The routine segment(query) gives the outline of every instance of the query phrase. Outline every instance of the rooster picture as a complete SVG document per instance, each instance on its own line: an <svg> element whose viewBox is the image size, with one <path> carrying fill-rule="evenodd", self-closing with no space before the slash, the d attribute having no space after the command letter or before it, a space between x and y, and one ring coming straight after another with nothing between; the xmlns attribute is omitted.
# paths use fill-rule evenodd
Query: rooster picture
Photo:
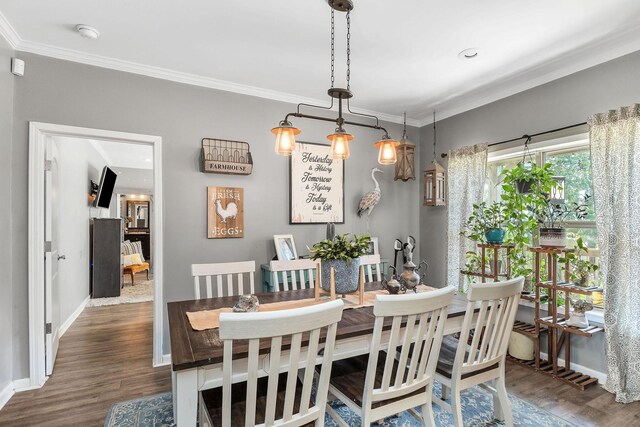
<svg viewBox="0 0 640 427"><path fill-rule="evenodd" d="M215 204L216 202L216 213L221 219L221 223L226 224L227 219L235 219L238 212L238 205L234 202L228 202L225 208L222 207L221 199L217 198Z"/></svg>

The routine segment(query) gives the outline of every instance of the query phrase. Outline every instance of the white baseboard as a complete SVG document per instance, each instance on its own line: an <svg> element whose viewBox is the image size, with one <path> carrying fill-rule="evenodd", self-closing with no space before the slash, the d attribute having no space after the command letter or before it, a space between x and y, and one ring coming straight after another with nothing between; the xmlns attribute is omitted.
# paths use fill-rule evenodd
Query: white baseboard
<svg viewBox="0 0 640 427"><path fill-rule="evenodd" d="M171 364L171 354L163 354L162 357L162 361L161 363L154 366L155 367L157 367L169 365Z"/></svg>
<svg viewBox="0 0 640 427"><path fill-rule="evenodd" d="M16 392L20 392L32 390L41 388L49 377L45 377L45 379L42 384L38 384L32 385L30 378L25 378L12 381L13 388Z"/></svg>
<svg viewBox="0 0 640 427"><path fill-rule="evenodd" d="M14 389L13 384L12 382L8 382L5 387L1 390L0 391L0 410L2 409L13 395L14 393Z"/></svg>
<svg viewBox="0 0 640 427"><path fill-rule="evenodd" d="M90 296L87 296L86 298L76 309L69 317L68 319L64 321L59 328L59 337L62 337L64 334L78 317L82 312L90 300Z"/></svg>
<svg viewBox="0 0 640 427"><path fill-rule="evenodd" d="M582 373L598 379L599 384L605 384L607 379L607 374L572 362L571 364L571 368ZM541 359L549 360L547 353L541 352L540 355ZM564 359L559 358L558 361L559 365L564 365L565 363Z"/></svg>

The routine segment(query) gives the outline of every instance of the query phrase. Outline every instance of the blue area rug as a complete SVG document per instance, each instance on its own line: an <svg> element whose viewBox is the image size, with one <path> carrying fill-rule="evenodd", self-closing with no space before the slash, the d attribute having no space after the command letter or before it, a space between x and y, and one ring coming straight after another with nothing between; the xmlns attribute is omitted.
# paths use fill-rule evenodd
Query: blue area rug
<svg viewBox="0 0 640 427"><path fill-rule="evenodd" d="M105 427L169 427L174 425L171 392L158 395L114 404L110 409L105 422ZM493 420L493 403L492 396L478 387L474 387L462 392L463 418L466 426L501 426L505 424ZM510 395L515 424L517 426L548 427L575 427L574 425L536 406L516 397ZM380 425L386 427L410 427L423 425L407 411L396 416L387 418ZM329 402L333 408L353 427L360 426L360 418L339 401ZM434 417L437 426L452 426L451 414L434 404ZM326 414L325 426L334 427L338 425ZM440 396L440 386L437 382L434 386L434 394Z"/></svg>

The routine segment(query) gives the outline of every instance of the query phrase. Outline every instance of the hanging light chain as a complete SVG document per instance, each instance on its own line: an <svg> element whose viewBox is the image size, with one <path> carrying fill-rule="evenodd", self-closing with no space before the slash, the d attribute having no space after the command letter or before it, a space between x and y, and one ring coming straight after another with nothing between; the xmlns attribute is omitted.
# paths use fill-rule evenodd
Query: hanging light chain
<svg viewBox="0 0 640 427"><path fill-rule="evenodd" d="M405 140L407 139L406 130L406 112L404 112L403 127L403 132L402 139Z"/></svg>
<svg viewBox="0 0 640 427"><path fill-rule="evenodd" d="M350 88L350 36L351 38L350 29L350 10L346 12L347 30L347 52L346 50L347 56L347 72L346 76L347 84L347 90L351 89Z"/></svg>
<svg viewBox="0 0 640 427"><path fill-rule="evenodd" d="M334 88L335 76L334 78L335 62L334 44L335 36L335 28L334 13L334 9L330 7L331 11L331 84L330 88Z"/></svg>
<svg viewBox="0 0 640 427"><path fill-rule="evenodd" d="M433 118L433 134L434 138L433 149L433 154L434 162L436 159L436 114L434 109Z"/></svg>

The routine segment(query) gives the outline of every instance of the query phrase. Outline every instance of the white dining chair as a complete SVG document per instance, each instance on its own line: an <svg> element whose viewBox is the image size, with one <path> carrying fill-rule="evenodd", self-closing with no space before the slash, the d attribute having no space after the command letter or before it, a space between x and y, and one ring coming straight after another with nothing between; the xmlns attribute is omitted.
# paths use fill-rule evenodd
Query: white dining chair
<svg viewBox="0 0 640 427"><path fill-rule="evenodd" d="M384 272L381 271L380 264L381 262L379 253L372 255L362 255L360 258L360 265L364 267L365 281L366 282L381 281L384 277ZM375 267L375 272L374 274L373 267Z"/></svg>
<svg viewBox="0 0 640 427"><path fill-rule="evenodd" d="M248 427L277 425L287 427L307 425L323 426L328 387L334 349L337 324L342 317L343 303L340 299L303 308L259 313L221 313L219 321L219 336L224 346L223 373L223 387L202 391L200 395L201 415L201 425L229 427L243 425ZM234 383L234 366L240 362L248 374ZM246 360L232 360L235 345L247 352ZM316 366L320 372L316 386L315 397L312 401L312 385ZM261 350L269 349L267 360ZM261 372L264 378L257 378ZM324 345L319 341L324 337Z"/></svg>
<svg viewBox="0 0 640 427"><path fill-rule="evenodd" d="M336 397L361 417L361 426L368 426L373 422L409 409L428 426L434 426L431 398L435 367L442 339L449 306L454 295L454 289L450 287L422 293L401 295L377 295L374 307L375 322L369 354L333 362L328 395ZM327 411L338 424L345 427L349 424L328 404ZM414 410L422 406L422 417ZM391 326L390 331L383 331L385 324ZM397 349L399 356L395 358ZM401 326L406 320L406 326Z"/></svg>
<svg viewBox="0 0 640 427"><path fill-rule="evenodd" d="M272 282L276 288L276 291L284 291L310 288L314 288L314 276L317 265L320 261L316 261L309 259L299 259L295 260L274 260L270 261L270 268L272 276Z"/></svg>
<svg viewBox="0 0 640 427"><path fill-rule="evenodd" d="M202 298L201 287L205 286L206 298L238 295L249 293L255 293L254 284L254 277L256 268L255 261L244 261L242 262L195 264L191 264L191 272L194 279L194 285L195 299ZM244 277L246 274L249 278L249 289L245 289L244 284ZM224 291L225 289L224 282L226 282L226 296ZM205 279L203 284L201 279ZM214 288L216 292L214 295Z"/></svg>
<svg viewBox="0 0 640 427"><path fill-rule="evenodd" d="M501 282L470 284L467 306L459 340L449 336L444 338L436 370L436 380L442 384L442 399L433 396L434 402L452 413L455 426L463 427L460 391L480 384L494 395L494 417L509 426L513 426L513 416L505 385L505 360L510 334L512 330L524 280L522 276L511 280ZM451 394L450 403L444 402ZM471 338L471 345L467 344Z"/></svg>

